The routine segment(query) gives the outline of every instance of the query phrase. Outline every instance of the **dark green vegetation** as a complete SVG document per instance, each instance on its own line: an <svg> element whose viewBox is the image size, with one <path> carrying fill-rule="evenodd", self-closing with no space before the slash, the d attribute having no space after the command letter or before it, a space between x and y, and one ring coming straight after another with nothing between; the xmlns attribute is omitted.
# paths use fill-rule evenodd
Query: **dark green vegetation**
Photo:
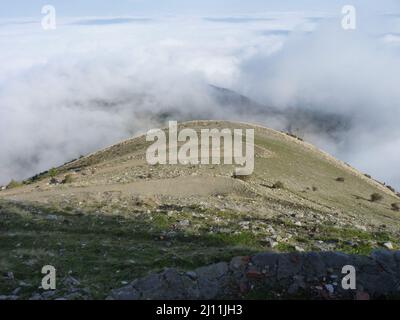
<svg viewBox="0 0 400 320"><path fill-rule="evenodd" d="M392 210L396 211L400 211L400 203L393 203L391 204Z"/></svg>
<svg viewBox="0 0 400 320"><path fill-rule="evenodd" d="M22 183L15 180L11 180L9 184L7 185L7 189L11 189L19 187L23 185Z"/></svg>
<svg viewBox="0 0 400 320"><path fill-rule="evenodd" d="M22 287L21 298L29 298L33 292L37 292L43 276L40 272L42 267L49 264L55 266L57 270L58 288L62 293L63 287L62 279L69 275L79 279L81 287L89 289L91 296L95 298L105 298L111 289L120 286L123 281L130 281L135 278L168 267L177 267L189 269L223 260L228 260L234 256L254 253L262 248L250 232L240 232L233 234L194 233L175 230L176 219L168 219L167 212L161 211L153 215L151 220L148 215L137 214L131 219L119 216L90 215L65 211L57 211L44 207L22 205L0 200L0 294L10 294L16 287ZM15 279L11 280L2 277L11 271ZM183 216L189 212L181 212Z"/></svg>
<svg viewBox="0 0 400 320"><path fill-rule="evenodd" d="M371 202L375 202L383 200L384 197L380 194L378 193L375 193L371 194Z"/></svg>
<svg viewBox="0 0 400 320"><path fill-rule="evenodd" d="M314 228L297 226L283 218L265 219L241 213L211 211L196 207L161 207L150 215L138 212L132 213L130 217L77 212L68 208L61 211L42 206L22 204L0 200L0 270L2 274L13 272L14 280L0 278L0 293L9 294L17 287L21 287L20 298L28 298L35 292L41 292L38 288L41 282L41 267L50 264L57 268L58 290L61 295L65 289L62 280L70 275L80 280L80 287L87 289L93 298L105 298L111 289L118 287L136 278L161 270L165 267L176 267L189 270L201 266L221 261L229 261L233 256L248 255L267 250L265 239L266 233L244 228L250 220L256 226L267 225L277 229L282 228L286 232L296 234L296 241L308 250L320 251L314 244L319 242L334 243L339 250L348 253L369 254L373 248L387 241L397 242L394 236L384 231L371 233L349 228L338 228L333 225ZM296 251L295 246L289 242L281 242L273 250L281 252ZM227 228L220 225L221 221L236 221Z"/></svg>
<svg viewBox="0 0 400 320"><path fill-rule="evenodd" d="M277 189L284 189L284 183L280 181L278 181L274 183L272 187L272 188Z"/></svg>
<svg viewBox="0 0 400 320"><path fill-rule="evenodd" d="M68 174L69 175L66 175L64 179L63 179L61 183L64 184L72 183L73 182L73 178L72 175Z"/></svg>

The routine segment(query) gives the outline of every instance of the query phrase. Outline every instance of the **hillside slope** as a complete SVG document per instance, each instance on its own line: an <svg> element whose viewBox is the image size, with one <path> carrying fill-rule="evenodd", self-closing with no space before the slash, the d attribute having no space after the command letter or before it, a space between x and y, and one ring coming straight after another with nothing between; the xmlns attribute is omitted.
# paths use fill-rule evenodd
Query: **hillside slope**
<svg viewBox="0 0 400 320"><path fill-rule="evenodd" d="M71 270L93 297L104 297L110 288L117 287L124 281L167 267L191 268L245 254L268 250L275 251L325 251L330 250L366 254L374 248L385 246L395 248L399 246L400 212L394 211L391 204L400 202L399 198L388 188L307 143L286 134L265 128L248 124L217 121L198 121L182 123L179 128L189 127L198 130L205 128L255 128L255 171L246 179L233 178L234 165L148 165L145 158L146 149L150 144L141 135L82 158L30 179L22 186L0 192L0 270L18 268L13 272L26 282L39 265L50 264L61 265L61 274L67 278ZM0 290L12 290L16 284L0 281ZM370 195L379 193L383 199L370 202ZM281 181L280 189L272 186ZM26 295L32 294L32 290L26 288Z"/></svg>

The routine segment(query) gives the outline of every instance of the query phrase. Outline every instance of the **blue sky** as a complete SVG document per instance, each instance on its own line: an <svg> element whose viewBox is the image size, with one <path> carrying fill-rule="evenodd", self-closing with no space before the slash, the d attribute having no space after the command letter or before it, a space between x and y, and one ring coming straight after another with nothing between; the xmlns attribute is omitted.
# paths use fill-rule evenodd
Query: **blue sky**
<svg viewBox="0 0 400 320"><path fill-rule="evenodd" d="M54 5L59 16L99 16L165 14L191 14L210 15L251 14L269 11L326 11L334 13L338 11L344 4L353 4L358 6L360 10L364 10L371 13L384 12L400 12L400 4L398 0L248 0L246 1L240 0L140 0L30 0L2 0L0 4L0 16L3 18L26 17L31 17L40 16L40 8L46 4Z"/></svg>

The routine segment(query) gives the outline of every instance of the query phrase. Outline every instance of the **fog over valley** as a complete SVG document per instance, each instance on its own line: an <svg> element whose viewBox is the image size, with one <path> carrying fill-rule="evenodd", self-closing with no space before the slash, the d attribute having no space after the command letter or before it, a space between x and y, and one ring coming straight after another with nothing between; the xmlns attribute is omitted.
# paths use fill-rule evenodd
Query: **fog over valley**
<svg viewBox="0 0 400 320"><path fill-rule="evenodd" d="M82 16L70 18L59 17L56 30L44 32L37 18L0 19L0 184L5 185L12 179L22 179L159 126L165 126L169 120L216 119L248 121L293 133L377 179L400 189L400 172L397 168L400 161L400 90L400 15L393 11L369 15L368 24L363 22L364 13L361 9L356 31L342 30L340 11L280 11L243 15L200 15Z"/></svg>

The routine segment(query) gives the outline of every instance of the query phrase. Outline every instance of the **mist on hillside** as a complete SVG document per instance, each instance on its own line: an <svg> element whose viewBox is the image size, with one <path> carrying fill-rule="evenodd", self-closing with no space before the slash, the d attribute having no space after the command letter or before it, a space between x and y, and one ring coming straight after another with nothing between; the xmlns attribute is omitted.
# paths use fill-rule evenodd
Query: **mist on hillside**
<svg viewBox="0 0 400 320"><path fill-rule="evenodd" d="M340 17L319 13L293 13L266 14L261 16L108 18L75 18L60 20L56 31L43 32L39 21L25 20L3 21L0 26L0 145L0 184L6 184L12 179L21 179L163 124L169 117L179 121L202 118L249 121L267 125L280 130L288 130L288 122L284 114L277 114L275 110L301 109L310 114L323 115L322 122L336 116L347 124L338 125L329 132L317 132L311 122L292 129L324 150L383 181L400 188L400 172L396 169L400 160L400 129L398 125L400 93L397 87L400 82L400 15L377 15L375 21L366 26L361 23L355 31L344 31L340 26ZM321 118L304 117L314 122ZM246 101L244 108L240 108L240 101Z"/></svg>

